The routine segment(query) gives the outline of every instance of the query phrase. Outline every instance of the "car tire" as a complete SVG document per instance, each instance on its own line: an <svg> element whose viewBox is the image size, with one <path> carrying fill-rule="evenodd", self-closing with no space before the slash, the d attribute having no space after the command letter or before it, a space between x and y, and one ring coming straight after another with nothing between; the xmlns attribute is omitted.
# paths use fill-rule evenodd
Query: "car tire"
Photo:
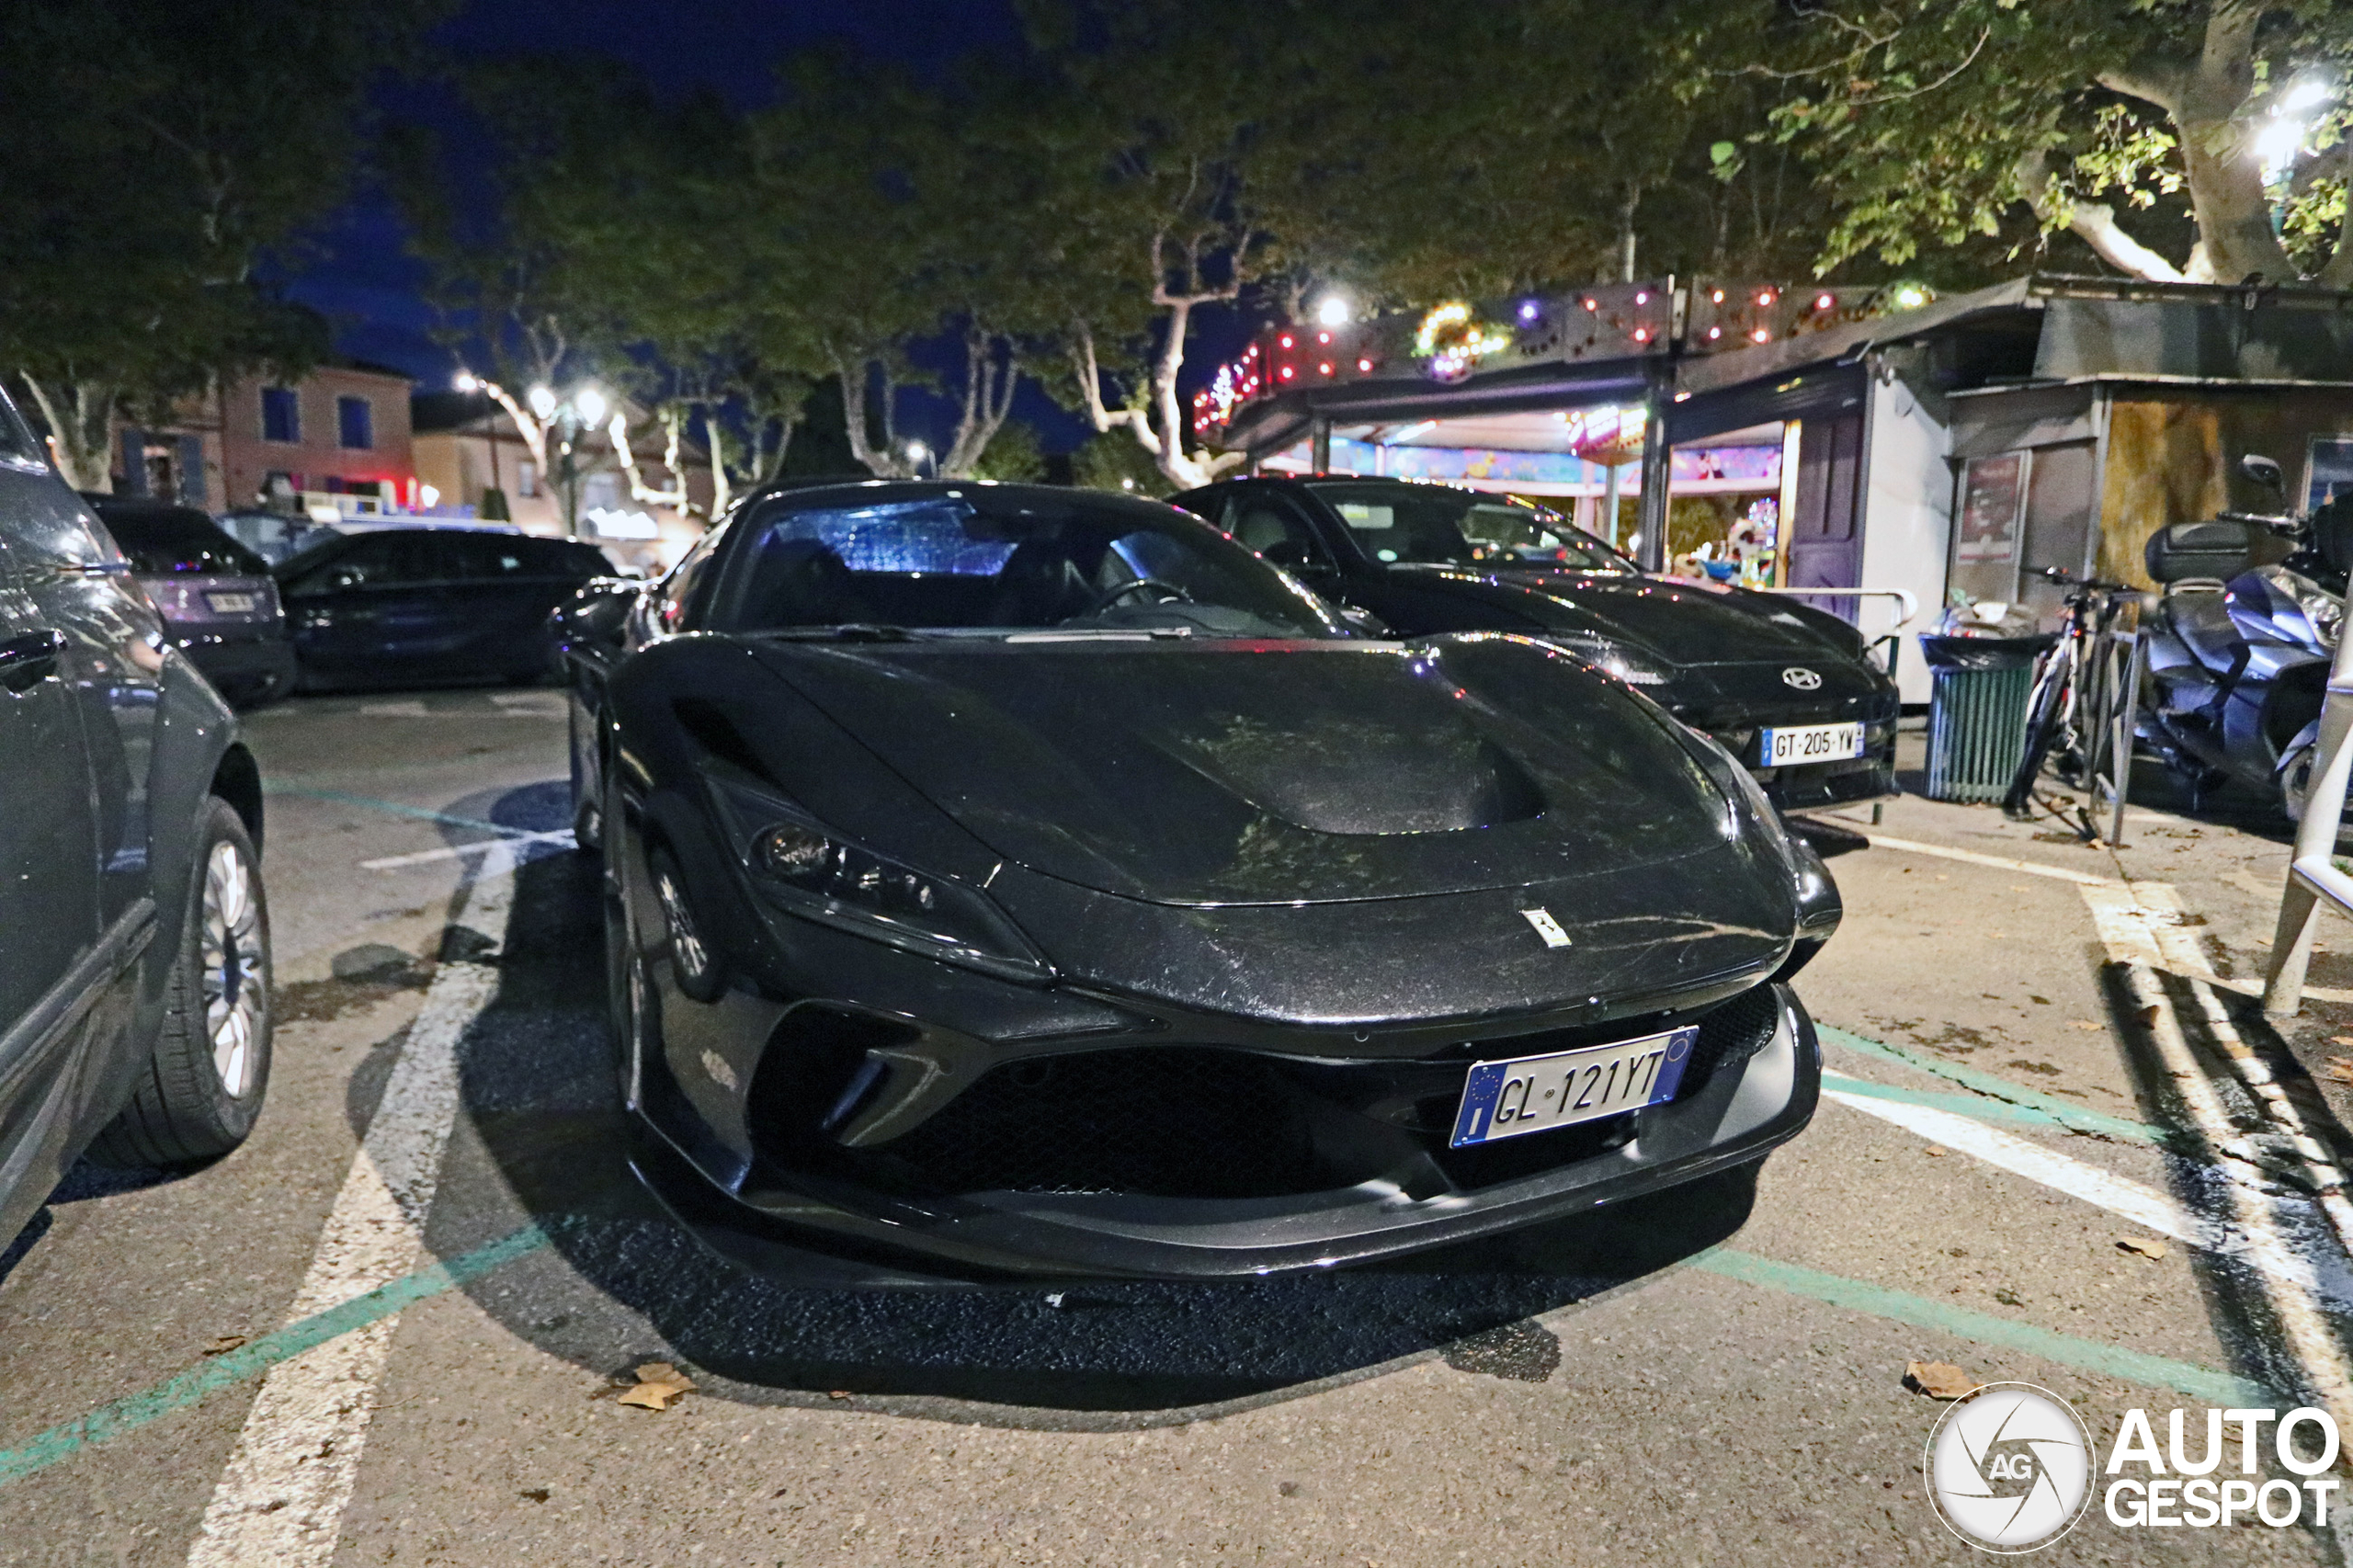
<svg viewBox="0 0 2353 1568"><path fill-rule="evenodd" d="M272 1017L268 915L256 855L243 822L226 802L212 798L200 819L196 859L179 946L166 981L165 1010L159 1033L129 1101L90 1148L93 1159L115 1166L170 1166L214 1158L237 1147L247 1138L264 1102L271 1062Z"/></svg>

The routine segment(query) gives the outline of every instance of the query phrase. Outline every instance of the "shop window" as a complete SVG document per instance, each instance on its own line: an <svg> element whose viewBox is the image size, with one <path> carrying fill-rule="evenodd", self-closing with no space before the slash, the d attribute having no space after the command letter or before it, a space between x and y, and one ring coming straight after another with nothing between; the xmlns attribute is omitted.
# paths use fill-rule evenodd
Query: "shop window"
<svg viewBox="0 0 2353 1568"><path fill-rule="evenodd" d="M596 472L585 476L582 482L581 508L585 515L604 511L617 511L620 506L619 476L609 472Z"/></svg>
<svg viewBox="0 0 2353 1568"><path fill-rule="evenodd" d="M339 445L346 449L361 450L372 449L372 408L368 398L346 395L337 398Z"/></svg>
<svg viewBox="0 0 2353 1568"><path fill-rule="evenodd" d="M261 392L263 438L268 441L288 444L298 444L301 439L300 399L296 389L286 387L266 387Z"/></svg>

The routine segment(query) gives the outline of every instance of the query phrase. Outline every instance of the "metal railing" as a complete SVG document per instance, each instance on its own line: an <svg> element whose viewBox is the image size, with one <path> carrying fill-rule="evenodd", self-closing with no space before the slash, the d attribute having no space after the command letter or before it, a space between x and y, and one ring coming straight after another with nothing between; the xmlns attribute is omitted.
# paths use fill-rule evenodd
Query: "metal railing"
<svg viewBox="0 0 2353 1568"><path fill-rule="evenodd" d="M1754 591L1790 597L1837 598L1865 598L1882 597L1896 600L1898 612L1888 627L1889 633L1898 632L1909 625L1917 614L1918 603L1916 596L1905 589L1840 588L1778 586L1762 588Z"/></svg>
<svg viewBox="0 0 2353 1568"><path fill-rule="evenodd" d="M2353 879L2336 867L2335 852L2353 770L2353 747L2347 743L2353 733L2353 635L2340 635L2330 671L2316 744L2315 776L2297 833L2267 972L2263 1008L2271 1017L2290 1017L2299 1010L2322 900L2353 915Z"/></svg>

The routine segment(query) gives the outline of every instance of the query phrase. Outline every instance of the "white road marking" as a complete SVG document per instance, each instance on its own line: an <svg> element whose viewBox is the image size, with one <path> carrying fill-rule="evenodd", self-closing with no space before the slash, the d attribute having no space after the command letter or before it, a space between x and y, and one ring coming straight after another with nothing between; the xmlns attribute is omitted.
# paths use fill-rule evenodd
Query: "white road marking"
<svg viewBox="0 0 2353 1568"><path fill-rule="evenodd" d="M1883 835L1874 832L1860 832L1872 847L1886 848L2075 882L2086 886L2116 885L2114 878L2033 861Z"/></svg>
<svg viewBox="0 0 2353 1568"><path fill-rule="evenodd" d="M404 868L454 858L503 846L515 846L543 843L559 844L567 848L574 846L574 834L570 829L528 833L515 833L504 837L367 860L358 863L361 869L381 870Z"/></svg>
<svg viewBox="0 0 2353 1568"><path fill-rule="evenodd" d="M421 699L402 700L364 703L357 710L360 716L377 718L395 717L422 719L432 717Z"/></svg>
<svg viewBox="0 0 2353 1568"><path fill-rule="evenodd" d="M334 1555L399 1317L395 1313L273 1368L262 1384L188 1557L188 1568L324 1568ZM416 1268L443 1153L458 1107L457 1043L496 991L496 971L481 961L455 961L438 969L288 1314L292 1323L390 1283ZM495 840L450 917L503 941L511 905L516 856L511 842Z"/></svg>
<svg viewBox="0 0 2353 1568"><path fill-rule="evenodd" d="M2324 1296L2339 1310L2353 1314L2353 1271L2341 1257L2324 1252L2311 1257L2276 1235L2257 1235L2231 1223L2194 1212L2165 1193L1955 1112L1825 1089L1824 1097L1913 1131L1937 1144L1958 1151L2201 1249L2237 1259L2264 1273Z"/></svg>
<svg viewBox="0 0 2353 1568"><path fill-rule="evenodd" d="M2157 971L2186 953L2195 957L2195 943L2180 926L2178 899L2166 883L2141 882L2082 890L2109 959L2123 969L2127 987L2169 1081L2188 1111L2195 1132L2220 1161L2247 1146L2185 1032L2169 995L2156 978ZM2310 1388L2341 1424L2353 1419L2353 1370L2313 1288L2268 1273L2267 1297L2284 1340ZM2243 1182L2230 1181L2221 1190L2234 1211L2238 1228L2263 1246L2286 1246L2275 1220L2275 1210L2288 1205L2270 1203ZM2194 976L2187 982L2205 1012L2213 1000L2211 986Z"/></svg>

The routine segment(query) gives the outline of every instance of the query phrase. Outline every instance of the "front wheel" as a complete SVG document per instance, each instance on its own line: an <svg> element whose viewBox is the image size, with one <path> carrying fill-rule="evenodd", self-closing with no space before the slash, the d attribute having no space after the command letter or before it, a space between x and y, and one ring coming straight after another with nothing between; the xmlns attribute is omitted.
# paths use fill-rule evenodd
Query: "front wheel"
<svg viewBox="0 0 2353 1568"><path fill-rule="evenodd" d="M225 1154L246 1139L264 1102L271 1060L272 1027L270 945L267 909L255 850L241 819L227 803L213 798L200 818L196 858L179 948L166 983L166 1011L153 1051L129 1103L93 1144L90 1154L103 1164L131 1167L181 1165Z"/></svg>

